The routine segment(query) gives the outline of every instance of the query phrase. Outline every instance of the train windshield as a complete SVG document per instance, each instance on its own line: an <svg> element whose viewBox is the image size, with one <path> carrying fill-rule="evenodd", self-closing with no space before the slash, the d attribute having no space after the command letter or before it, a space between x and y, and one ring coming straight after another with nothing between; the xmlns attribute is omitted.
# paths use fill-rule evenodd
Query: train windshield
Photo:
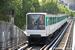
<svg viewBox="0 0 75 50"><path fill-rule="evenodd" d="M27 29L30 30L45 30L45 15L41 14L30 14L28 15L27 16Z"/></svg>

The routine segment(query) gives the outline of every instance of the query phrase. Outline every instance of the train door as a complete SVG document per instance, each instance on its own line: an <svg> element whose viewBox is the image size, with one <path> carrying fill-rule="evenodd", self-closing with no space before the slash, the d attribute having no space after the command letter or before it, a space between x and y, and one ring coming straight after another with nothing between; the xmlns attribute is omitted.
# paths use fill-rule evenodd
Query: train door
<svg viewBox="0 0 75 50"><path fill-rule="evenodd" d="M50 31L49 24L49 17L46 17L46 35L49 35Z"/></svg>

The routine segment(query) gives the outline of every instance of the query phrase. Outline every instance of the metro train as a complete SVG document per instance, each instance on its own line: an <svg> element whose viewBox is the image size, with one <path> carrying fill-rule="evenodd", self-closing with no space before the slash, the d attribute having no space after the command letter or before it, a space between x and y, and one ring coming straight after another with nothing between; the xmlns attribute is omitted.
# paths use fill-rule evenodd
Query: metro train
<svg viewBox="0 0 75 50"><path fill-rule="evenodd" d="M26 16L26 30L27 34L26 35L28 38L29 44L37 43L41 43L45 41L45 39L48 39L46 38L50 36L53 35L54 32L60 28L63 24L67 22L67 14L54 14L40 13L27 13ZM42 42L39 42L40 41Z"/></svg>

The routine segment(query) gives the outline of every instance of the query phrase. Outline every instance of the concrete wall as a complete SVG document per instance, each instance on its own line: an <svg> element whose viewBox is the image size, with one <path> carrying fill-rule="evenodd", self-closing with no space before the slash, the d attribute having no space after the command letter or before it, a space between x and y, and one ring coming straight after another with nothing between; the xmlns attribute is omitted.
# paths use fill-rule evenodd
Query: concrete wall
<svg viewBox="0 0 75 50"><path fill-rule="evenodd" d="M75 4L75 0L63 0L63 1L68 3L72 5Z"/></svg>
<svg viewBox="0 0 75 50"><path fill-rule="evenodd" d="M75 0L61 0L59 1L64 1L64 3L68 3L69 5L69 9L74 10L75 12Z"/></svg>

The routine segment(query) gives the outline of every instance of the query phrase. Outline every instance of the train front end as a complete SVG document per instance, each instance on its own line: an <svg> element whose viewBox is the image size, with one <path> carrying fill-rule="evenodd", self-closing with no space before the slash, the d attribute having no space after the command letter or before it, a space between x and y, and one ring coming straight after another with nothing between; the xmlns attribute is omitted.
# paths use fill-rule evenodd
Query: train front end
<svg viewBox="0 0 75 50"><path fill-rule="evenodd" d="M38 43L36 42L41 40L43 39L41 38L46 36L46 33L45 24L46 26L45 21L45 17L46 13L27 13L26 18L26 27L27 25L26 29L27 33L26 36L28 37L29 43Z"/></svg>

